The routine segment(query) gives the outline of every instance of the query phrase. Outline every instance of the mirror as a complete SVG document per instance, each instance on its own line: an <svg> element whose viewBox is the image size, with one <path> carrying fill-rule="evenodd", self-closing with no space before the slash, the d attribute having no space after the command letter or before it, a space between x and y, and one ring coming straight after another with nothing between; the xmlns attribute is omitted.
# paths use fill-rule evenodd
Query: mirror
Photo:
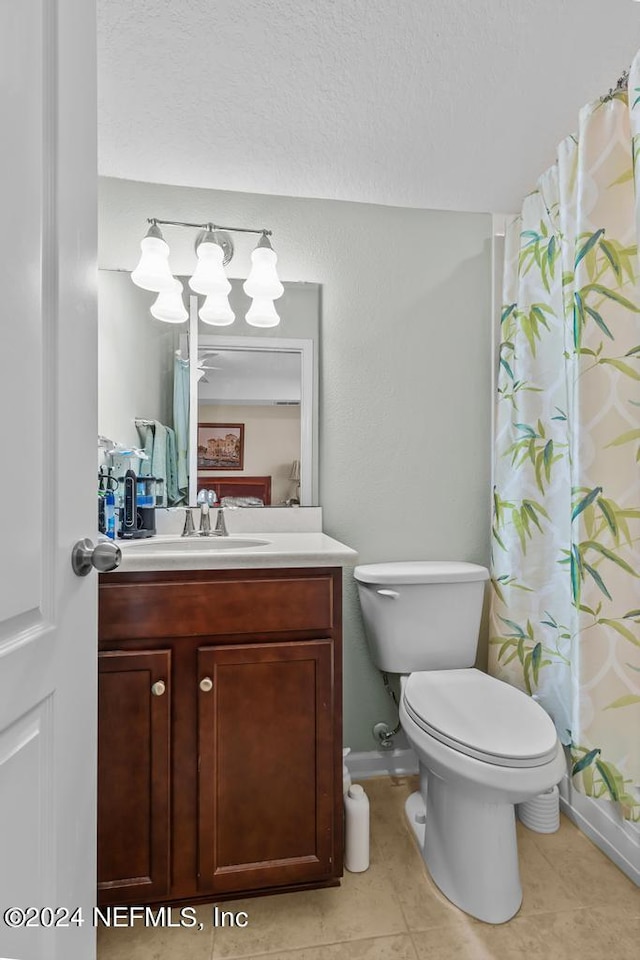
<svg viewBox="0 0 640 960"><path fill-rule="evenodd" d="M174 383L176 367L183 366L187 379L189 419L186 451L190 486L178 489L178 499L166 498L166 505L195 504L198 489L213 488L219 495L236 497L247 503L255 496L272 506L317 504L318 449L317 403L320 289L318 284L285 283L285 294L277 303L282 322L275 328L260 329L248 325L243 318L250 301L244 296L241 280L232 280L231 304L237 319L228 327L208 326L197 318L201 299L185 292L185 304L191 313L188 323L172 325L154 319L148 311L155 295L134 286L127 271L99 270L99 434L126 447L143 447L148 424L156 422L174 428ZM188 292L187 278L181 278Z"/></svg>
<svg viewBox="0 0 640 960"><path fill-rule="evenodd" d="M190 437L190 458L191 498L202 488L213 488L219 497L223 495L245 499L255 497L267 505L291 505L312 502L312 473L313 341L267 337L230 337L198 333L197 423ZM223 482L216 478L224 468L238 471Z"/></svg>

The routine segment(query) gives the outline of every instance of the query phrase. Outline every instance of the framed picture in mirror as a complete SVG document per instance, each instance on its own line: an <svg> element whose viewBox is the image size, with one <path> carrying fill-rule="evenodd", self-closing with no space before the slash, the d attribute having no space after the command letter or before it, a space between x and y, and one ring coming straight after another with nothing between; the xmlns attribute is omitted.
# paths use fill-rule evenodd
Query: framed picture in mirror
<svg viewBox="0 0 640 960"><path fill-rule="evenodd" d="M198 423L197 442L197 465L198 471L221 470L242 470L244 458L244 424L208 423Z"/></svg>

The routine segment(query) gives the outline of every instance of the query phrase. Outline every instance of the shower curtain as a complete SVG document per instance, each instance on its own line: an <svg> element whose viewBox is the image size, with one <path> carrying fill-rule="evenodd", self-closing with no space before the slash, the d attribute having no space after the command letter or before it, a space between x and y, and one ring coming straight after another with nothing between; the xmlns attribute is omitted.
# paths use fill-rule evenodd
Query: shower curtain
<svg viewBox="0 0 640 960"><path fill-rule="evenodd" d="M588 796L614 801L625 820L640 820L640 271L637 246L640 206L640 54L631 68L628 89L586 106L580 113L578 134L560 143L556 162L540 179L534 192L525 198L520 216L507 228L496 417L490 634L490 672L535 696L554 719L561 741L569 747L574 784Z"/></svg>

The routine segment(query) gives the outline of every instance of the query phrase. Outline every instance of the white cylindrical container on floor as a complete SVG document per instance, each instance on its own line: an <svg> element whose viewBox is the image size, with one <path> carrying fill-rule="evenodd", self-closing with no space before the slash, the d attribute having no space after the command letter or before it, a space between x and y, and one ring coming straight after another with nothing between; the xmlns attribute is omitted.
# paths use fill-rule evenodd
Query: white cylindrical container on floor
<svg viewBox="0 0 640 960"><path fill-rule="evenodd" d="M345 808L345 847L344 866L351 872L363 872L369 868L369 827L370 815L368 798L361 785L353 784L349 788L344 798Z"/></svg>
<svg viewBox="0 0 640 960"><path fill-rule="evenodd" d="M555 786L530 800L517 805L517 815L521 822L531 830L541 833L553 833L559 829L559 788Z"/></svg>

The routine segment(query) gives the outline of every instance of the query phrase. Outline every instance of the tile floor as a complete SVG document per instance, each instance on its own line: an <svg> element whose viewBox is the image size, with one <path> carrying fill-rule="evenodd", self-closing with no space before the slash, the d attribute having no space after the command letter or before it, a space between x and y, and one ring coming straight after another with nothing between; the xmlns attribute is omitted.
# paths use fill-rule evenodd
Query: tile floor
<svg viewBox="0 0 640 960"><path fill-rule="evenodd" d="M518 824L524 902L517 917L498 927L477 922L452 906L431 883L403 813L404 800L414 787L414 778L382 778L364 783L371 802L371 867L363 874L346 874L340 888L220 903L221 910L245 910L250 917L246 929L210 929L211 907L197 908L206 930L124 928L99 931L97 960L215 960L263 957L267 960L513 960L633 960L640 957L640 890L564 817L556 835L537 835Z"/></svg>

